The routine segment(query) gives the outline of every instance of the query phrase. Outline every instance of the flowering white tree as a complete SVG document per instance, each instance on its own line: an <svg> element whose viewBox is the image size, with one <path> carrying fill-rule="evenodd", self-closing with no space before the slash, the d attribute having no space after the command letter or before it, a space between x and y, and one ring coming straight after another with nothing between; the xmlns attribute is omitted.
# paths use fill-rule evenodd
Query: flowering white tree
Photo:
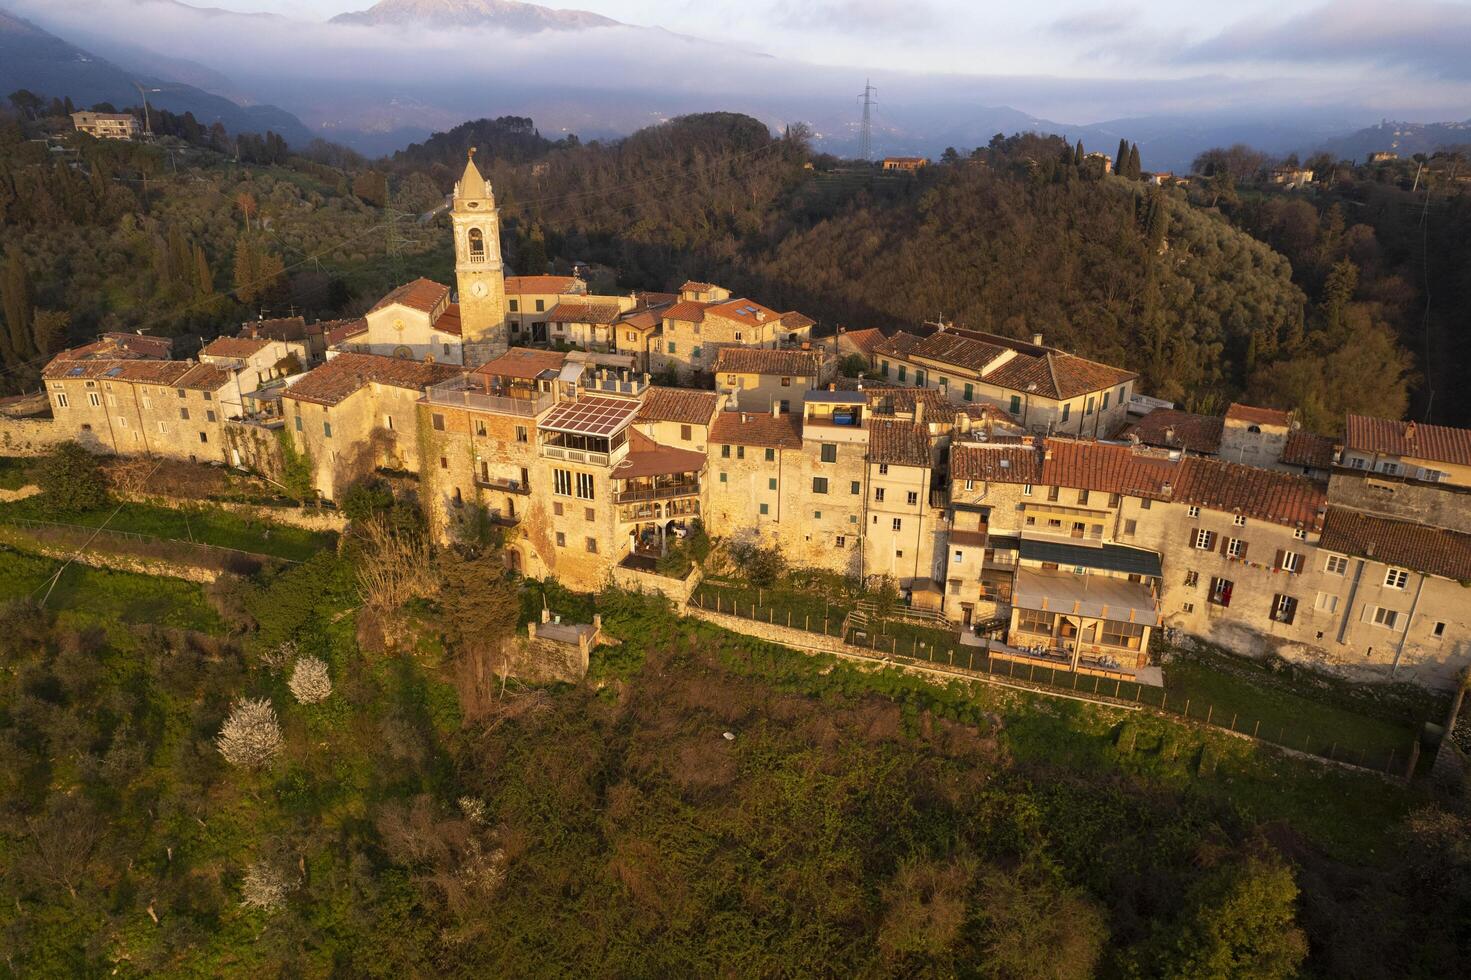
<svg viewBox="0 0 1471 980"><path fill-rule="evenodd" d="M238 702L233 708L216 740L220 751L230 764L246 768L260 768L271 763L280 752L282 735L274 708L268 699L248 699Z"/></svg>
<svg viewBox="0 0 1471 980"><path fill-rule="evenodd" d="M309 655L305 655L297 659L287 686L300 704L313 704L323 701L332 694L332 686L327 665L322 659Z"/></svg>
<svg viewBox="0 0 1471 980"><path fill-rule="evenodd" d="M256 862L249 867L242 882L241 901L242 906L273 912L284 907L287 896L296 887L297 882L272 864L265 862Z"/></svg>

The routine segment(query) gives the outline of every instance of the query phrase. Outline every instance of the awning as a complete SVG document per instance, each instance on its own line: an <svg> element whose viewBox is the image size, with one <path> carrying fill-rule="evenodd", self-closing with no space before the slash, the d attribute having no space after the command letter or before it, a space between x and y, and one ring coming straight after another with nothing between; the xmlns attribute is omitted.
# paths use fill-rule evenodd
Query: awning
<svg viewBox="0 0 1471 980"><path fill-rule="evenodd" d="M1084 617L1157 626L1161 620L1151 591L1138 583L1102 576L1085 576L1058 570L1019 568L1016 574L1012 603L1015 607Z"/></svg>
<svg viewBox="0 0 1471 980"><path fill-rule="evenodd" d="M1055 563L1065 567L1079 567L1155 577L1162 576L1161 558L1158 554L1146 550L1106 544L1101 547L1088 547L1024 538L1020 544L1020 557L1024 560Z"/></svg>

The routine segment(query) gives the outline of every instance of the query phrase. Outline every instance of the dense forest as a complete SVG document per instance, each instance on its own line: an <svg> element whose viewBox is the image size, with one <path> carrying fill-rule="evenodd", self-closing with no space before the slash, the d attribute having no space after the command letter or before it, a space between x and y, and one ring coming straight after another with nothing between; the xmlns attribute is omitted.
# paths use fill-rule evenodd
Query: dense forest
<svg viewBox="0 0 1471 980"><path fill-rule="evenodd" d="M1202 156L1200 177L1189 189L1153 187L1141 181L1137 150L1120 145L1117 172L1109 176L1082 148L1052 137L999 135L974 153L949 153L915 178L813 155L800 124L775 138L756 120L726 112L684 117L611 142L545 138L522 116L473 121L375 163L321 142L297 151L273 137L237 137L160 117L171 138L147 145L103 145L80 136L61 154L25 137L56 121L39 101L0 119L0 248L4 254L7 384L20 389L55 347L113 328L213 334L253 315L294 310L327 317L358 311L396 282L417 274L449 278L446 219L430 215L456 180L471 145L501 204L507 263L518 272L593 263L602 286L669 289L686 278L719 281L775 307L802 309L829 331L841 326L903 327L938 319L1051 343L1138 370L1149 392L1210 412L1237 398L1297 409L1307 425L1331 433L1346 410L1465 423L1471 404L1451 372L1467 353L1466 309L1471 308L1471 197L1448 184L1313 160L1328 176L1317 194L1287 193L1268 185L1266 158L1237 147Z"/></svg>

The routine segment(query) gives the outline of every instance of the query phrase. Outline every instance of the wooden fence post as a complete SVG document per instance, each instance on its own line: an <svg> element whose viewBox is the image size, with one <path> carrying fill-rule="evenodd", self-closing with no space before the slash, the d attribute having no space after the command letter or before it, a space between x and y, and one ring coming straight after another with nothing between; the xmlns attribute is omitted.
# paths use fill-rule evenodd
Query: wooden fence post
<svg viewBox="0 0 1471 980"><path fill-rule="evenodd" d="M1232 720L1230 724L1230 728L1233 732L1235 730L1235 726L1238 715L1238 713L1233 713Z"/></svg>
<svg viewBox="0 0 1471 980"><path fill-rule="evenodd" d="M1206 721L1207 726L1211 723L1211 719L1213 714L1213 704L1208 707L1208 711Z"/></svg>
<svg viewBox="0 0 1471 980"><path fill-rule="evenodd" d="M1098 692L1101 681L1101 675L1095 675L1095 684L1094 692L1095 696Z"/></svg>
<svg viewBox="0 0 1471 980"><path fill-rule="evenodd" d="M1167 703L1167 695L1168 697L1167 691L1168 690L1164 691L1162 696L1161 711L1165 710L1165 707Z"/></svg>
<svg viewBox="0 0 1471 980"><path fill-rule="evenodd" d="M1254 724L1253 738L1257 738L1258 736L1260 725L1260 719Z"/></svg>
<svg viewBox="0 0 1471 980"><path fill-rule="evenodd" d="M1116 699L1119 698L1120 693L1121 689L1121 678L1116 678L1116 690L1115 695Z"/></svg>
<svg viewBox="0 0 1471 980"><path fill-rule="evenodd" d="M1184 709L1183 713L1184 717L1189 718L1189 710L1191 699L1187 698Z"/></svg>

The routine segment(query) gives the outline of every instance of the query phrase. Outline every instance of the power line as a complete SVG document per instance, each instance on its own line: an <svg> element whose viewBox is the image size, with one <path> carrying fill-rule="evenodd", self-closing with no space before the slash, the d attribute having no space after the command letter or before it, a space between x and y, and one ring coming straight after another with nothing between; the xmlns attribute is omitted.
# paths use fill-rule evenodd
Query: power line
<svg viewBox="0 0 1471 980"><path fill-rule="evenodd" d="M866 79L864 91L857 97L862 100L863 110L860 137L860 157L866 161L872 161L872 135L871 108L874 102L874 97L877 93L877 89L871 85L870 80Z"/></svg>

